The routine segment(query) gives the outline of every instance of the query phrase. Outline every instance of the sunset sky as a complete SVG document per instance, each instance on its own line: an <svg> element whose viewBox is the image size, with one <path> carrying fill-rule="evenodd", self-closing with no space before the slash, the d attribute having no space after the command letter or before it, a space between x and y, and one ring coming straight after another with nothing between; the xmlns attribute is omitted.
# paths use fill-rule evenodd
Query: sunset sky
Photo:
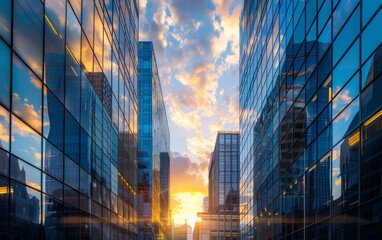
<svg viewBox="0 0 382 240"><path fill-rule="evenodd" d="M238 81L239 41L239 21L241 6L239 0L140 0L140 40L153 40L166 105L171 137L171 206L175 224L183 224L186 218L188 222L193 228L197 212L202 210L203 197L208 195L208 166L209 156L213 149L216 136L218 130L238 130L239 117L238 112Z"/></svg>

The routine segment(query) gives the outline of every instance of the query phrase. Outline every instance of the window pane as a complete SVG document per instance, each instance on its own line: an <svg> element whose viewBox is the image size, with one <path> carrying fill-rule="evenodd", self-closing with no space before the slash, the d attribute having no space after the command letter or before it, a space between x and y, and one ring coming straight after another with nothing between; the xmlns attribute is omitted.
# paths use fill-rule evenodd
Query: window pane
<svg viewBox="0 0 382 240"><path fill-rule="evenodd" d="M336 67L333 72L333 95L337 94L337 93L344 85L353 74L359 67L359 41L356 41L351 48L346 54Z"/></svg>
<svg viewBox="0 0 382 240"><path fill-rule="evenodd" d="M12 239L40 239L41 209L41 193L22 184L12 181L11 183L11 187L14 193L11 196L11 229Z"/></svg>
<svg viewBox="0 0 382 240"><path fill-rule="evenodd" d="M43 166L44 171L48 173L61 180L63 180L63 153L59 150L52 144L48 141L44 140L44 151L43 156L44 162L43 160L44 168Z"/></svg>
<svg viewBox="0 0 382 240"><path fill-rule="evenodd" d="M16 51L36 74L41 78L42 74L42 67L43 29L43 6L40 0L14 0L14 27L13 31L14 37L14 47Z"/></svg>
<svg viewBox="0 0 382 240"><path fill-rule="evenodd" d="M356 74L347 84L339 93L333 100L333 105L332 103L333 109L333 117L336 117L337 114L342 111L342 109L348 105L359 93L359 74Z"/></svg>
<svg viewBox="0 0 382 240"><path fill-rule="evenodd" d="M332 124L333 124L333 144L335 144L354 129L359 123L359 98L357 97L346 109L335 118Z"/></svg>
<svg viewBox="0 0 382 240"><path fill-rule="evenodd" d="M375 50L382 41L382 31L380 31L380 25L382 21L382 11L380 11L373 19L372 21L363 32L362 35L362 62L364 62L369 55Z"/></svg>
<svg viewBox="0 0 382 240"><path fill-rule="evenodd" d="M13 84L12 99L13 113L21 118L25 121L32 127L39 132L41 132L42 122L42 82L21 62L19 58L14 55L13 72Z"/></svg>
<svg viewBox="0 0 382 240"><path fill-rule="evenodd" d="M24 123L16 117L12 115L12 153L27 161L35 166L41 168L41 138L39 134L38 134Z"/></svg>
<svg viewBox="0 0 382 240"><path fill-rule="evenodd" d="M75 119L67 112L66 111L65 118L65 130L66 128L65 135L65 153L70 157L77 163L79 162L79 137L80 139L79 130L79 125Z"/></svg>
<svg viewBox="0 0 382 240"><path fill-rule="evenodd" d="M64 40L65 34L65 0L46 0L45 3L46 14L45 17L45 78L44 80L47 85L59 99L63 102L64 96L64 78L65 50L65 44Z"/></svg>
<svg viewBox="0 0 382 240"><path fill-rule="evenodd" d="M10 43L11 35L10 37L11 27L11 23L12 17L11 19L12 10L11 5L12 7L12 1L10 0L3 0L1 1L0 2L0 36L1 36L9 43Z"/></svg>
<svg viewBox="0 0 382 240"><path fill-rule="evenodd" d="M43 129L44 137L46 138L60 149L63 149L64 123L63 121L64 117L64 108L60 101L56 98L50 90L45 87L44 90L44 112Z"/></svg>
<svg viewBox="0 0 382 240"><path fill-rule="evenodd" d="M0 103L4 106L9 109L10 101L10 51L9 47L0 39L0 63L1 61L0 68Z"/></svg>
<svg viewBox="0 0 382 240"><path fill-rule="evenodd" d="M0 106L0 147L8 151L9 151L9 129L10 117L10 113L4 108Z"/></svg>
<svg viewBox="0 0 382 240"><path fill-rule="evenodd" d="M25 162L18 158L14 156L11 156L11 177L25 184L38 190L41 190L41 171L38 169Z"/></svg>
<svg viewBox="0 0 382 240"><path fill-rule="evenodd" d="M69 47L71 51L70 51L72 58L73 56L75 57L75 61L79 61L80 57L80 50L81 44L80 46L81 31L81 27L78 21L73 12L72 8L68 5L67 10L67 28L66 30L67 36L66 40Z"/></svg>
<svg viewBox="0 0 382 240"><path fill-rule="evenodd" d="M83 1L83 7L84 17L82 21L82 26L89 41L91 46L93 46L93 37L94 19L94 2L92 1Z"/></svg>
<svg viewBox="0 0 382 240"><path fill-rule="evenodd" d="M1 201L0 208L0 227L1 225L0 232L0 236L4 239L9 239L8 229L9 225L9 198L10 194L9 181L8 179L0 175L0 190L1 194L0 201Z"/></svg>

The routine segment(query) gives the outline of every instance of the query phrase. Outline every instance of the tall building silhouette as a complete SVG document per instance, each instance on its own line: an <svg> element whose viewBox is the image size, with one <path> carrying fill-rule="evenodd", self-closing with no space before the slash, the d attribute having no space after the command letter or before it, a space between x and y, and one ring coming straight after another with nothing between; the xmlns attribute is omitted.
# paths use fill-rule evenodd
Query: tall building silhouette
<svg viewBox="0 0 382 240"><path fill-rule="evenodd" d="M140 41L138 49L139 68L138 100L139 104L138 135L138 217L139 239L163 239L169 237L170 233L169 204L169 194L170 160L169 156L170 148L170 135L168 125L166 112L157 65L155 54L152 42L144 41Z"/></svg>

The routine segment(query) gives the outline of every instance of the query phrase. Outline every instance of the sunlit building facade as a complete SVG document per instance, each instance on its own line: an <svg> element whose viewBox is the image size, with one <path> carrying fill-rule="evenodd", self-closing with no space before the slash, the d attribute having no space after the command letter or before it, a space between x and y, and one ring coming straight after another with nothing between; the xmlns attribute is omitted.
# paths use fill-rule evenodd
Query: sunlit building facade
<svg viewBox="0 0 382 240"><path fill-rule="evenodd" d="M138 45L138 60L139 64L138 69L139 73L138 94L139 111L138 130L138 217L139 239L164 239L168 237L171 224L169 210L169 191L170 163L169 152L170 136L166 112L154 50L152 42L146 41L140 41Z"/></svg>
<svg viewBox="0 0 382 240"><path fill-rule="evenodd" d="M211 160L209 166L209 194L208 198L204 198L204 206L206 199L209 205L204 207L207 211L197 213L198 220L195 224L194 235L193 233L194 240L235 239L239 239L239 164L239 132L235 131L219 131L216 139L214 151L211 155Z"/></svg>
<svg viewBox="0 0 382 240"><path fill-rule="evenodd" d="M376 92L382 87L382 31L379 26L382 20L382 1L331 1L245 0L242 7L240 30L240 175L240 227L242 239L378 239L382 234L380 225L382 201L382 127L382 96Z"/></svg>
<svg viewBox="0 0 382 240"><path fill-rule="evenodd" d="M0 210L0 239L137 239L137 131L138 1L118 0L114 1L46 0L6 0L0 2Z"/></svg>

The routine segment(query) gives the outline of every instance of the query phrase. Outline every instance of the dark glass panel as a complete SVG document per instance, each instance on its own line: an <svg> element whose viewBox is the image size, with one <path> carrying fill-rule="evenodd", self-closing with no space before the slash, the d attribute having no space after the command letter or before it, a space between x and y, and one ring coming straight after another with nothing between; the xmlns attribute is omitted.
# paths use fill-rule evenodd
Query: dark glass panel
<svg viewBox="0 0 382 240"><path fill-rule="evenodd" d="M43 57L43 4L38 0L14 0L14 19L13 40L14 48L16 51L29 66L40 78L42 77Z"/></svg>
<svg viewBox="0 0 382 240"><path fill-rule="evenodd" d="M11 196L11 205L10 209L11 219L11 239L41 239L40 235L41 219L41 193L22 184L12 181L11 184L11 192L13 188L13 193Z"/></svg>
<svg viewBox="0 0 382 240"><path fill-rule="evenodd" d="M64 169L63 160L63 153L47 140L44 140L44 148L43 157L44 161L43 162L44 166L43 170L48 173L61 180L63 180L63 167Z"/></svg>
<svg viewBox="0 0 382 240"><path fill-rule="evenodd" d="M12 98L13 113L22 119L38 132L42 132L42 82L35 76L33 72L28 69L26 65L22 63L20 59L14 55L13 70Z"/></svg>
<svg viewBox="0 0 382 240"><path fill-rule="evenodd" d="M79 165L70 159L71 158L65 157L65 161L64 178L64 182L68 185L76 189L79 189L79 183L80 185L79 178Z"/></svg>
<svg viewBox="0 0 382 240"><path fill-rule="evenodd" d="M6 178L0 175L0 238L3 239L9 239L9 197L13 192L13 188L9 188L9 180Z"/></svg>
<svg viewBox="0 0 382 240"><path fill-rule="evenodd" d="M11 149L12 153L27 161L37 167L41 169L41 136L16 117L12 115L12 130L11 128L12 136L12 147ZM13 165L11 163L11 171L13 171L12 168Z"/></svg>
<svg viewBox="0 0 382 240"><path fill-rule="evenodd" d="M62 104L54 95L50 90L44 87L44 112L43 129L44 137L46 138L56 146L60 149L63 149L64 139L64 121L63 123L64 115L64 108Z"/></svg>
<svg viewBox="0 0 382 240"><path fill-rule="evenodd" d="M63 198L63 183L62 183L56 179L46 174L43 174L43 192L55 198L62 200Z"/></svg>
<svg viewBox="0 0 382 240"><path fill-rule="evenodd" d="M375 79L362 93L361 96L361 101L362 121L364 121L377 111L382 108L382 97L381 93L382 85L382 75L381 75Z"/></svg>
<svg viewBox="0 0 382 240"><path fill-rule="evenodd" d="M63 209L62 202L50 196L43 194L43 221L44 223L43 227L43 231L44 239L48 239L63 240L64 238L64 222Z"/></svg>
<svg viewBox="0 0 382 240"><path fill-rule="evenodd" d="M77 163L79 163L79 159L80 145L79 143L80 139L80 128L78 123L66 110L65 117L65 130L66 128L65 135L65 153Z"/></svg>
<svg viewBox="0 0 382 240"><path fill-rule="evenodd" d="M4 106L9 109L10 107L10 61L11 63L10 56L10 49L7 44L0 39L0 73L1 71L0 80L0 103ZM1 5L0 8L1 10ZM1 23L1 18L0 21Z"/></svg>

